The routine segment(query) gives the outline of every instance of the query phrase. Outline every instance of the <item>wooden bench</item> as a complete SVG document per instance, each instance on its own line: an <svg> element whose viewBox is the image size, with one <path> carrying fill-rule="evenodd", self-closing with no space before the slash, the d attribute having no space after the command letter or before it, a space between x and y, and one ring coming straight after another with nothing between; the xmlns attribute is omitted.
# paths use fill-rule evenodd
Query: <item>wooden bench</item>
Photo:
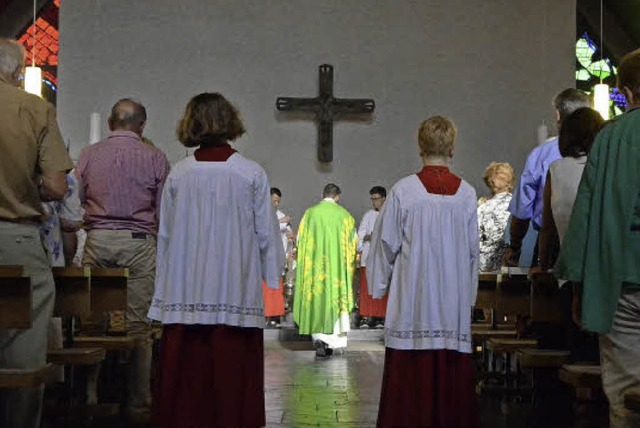
<svg viewBox="0 0 640 428"><path fill-rule="evenodd" d="M570 351L539 349L530 349L519 349L516 353L519 365L523 369L535 369L544 368L557 369L566 364L570 355Z"/></svg>
<svg viewBox="0 0 640 428"><path fill-rule="evenodd" d="M530 317L530 295L531 285L527 275L529 271L525 269L507 268L503 268L503 272L498 275L497 281L496 304L496 323L515 324L519 321Z"/></svg>
<svg viewBox="0 0 640 428"><path fill-rule="evenodd" d="M559 377L561 381L573 387L576 391L576 396L588 399L592 397L596 391L601 390L602 386L601 370L600 366L594 365L570 364L562 366L559 372Z"/></svg>
<svg viewBox="0 0 640 428"><path fill-rule="evenodd" d="M29 329L32 325L32 289L29 276L26 275L22 266L0 266L0 329Z"/></svg>
<svg viewBox="0 0 640 428"><path fill-rule="evenodd" d="M0 329L29 329L32 325L32 290L30 278L25 272L23 266L0 266ZM53 364L46 364L40 367L28 368L0 368L0 388L31 388L47 383L53 376Z"/></svg>
<svg viewBox="0 0 640 428"><path fill-rule="evenodd" d="M100 319L107 313L113 311L118 311L124 314L127 308L127 285L129 273L127 268L91 268L91 316ZM126 334L126 327L123 317L120 335L107 335L107 330L97 331L80 331L79 335L75 337L75 347L92 347L99 346L111 351L131 350L134 345L134 339Z"/></svg>
<svg viewBox="0 0 640 428"><path fill-rule="evenodd" d="M597 365L592 365L576 363L577 364L566 364L559 370L558 375L560 380L571 387L574 391L576 414L576 426L595 427L607 426L608 419L607 402L602 389L601 367Z"/></svg>
<svg viewBox="0 0 640 428"><path fill-rule="evenodd" d="M74 267L52 268L53 275L56 285L56 298L54 314L62 318L65 326L65 347L61 349L49 350L47 360L55 365L64 366L66 371L65 384L66 405L46 408L46 414L50 417L63 416L67 421L77 419L79 424L86 422L86 418L98 415L114 416L118 411L117 406L97 404L97 393L91 380L97 375L99 367L105 359L106 355L105 347L97 345L78 347L76 332L76 321L91 315L92 289L91 269ZM81 392L75 389L76 368L82 368L82 381Z"/></svg>

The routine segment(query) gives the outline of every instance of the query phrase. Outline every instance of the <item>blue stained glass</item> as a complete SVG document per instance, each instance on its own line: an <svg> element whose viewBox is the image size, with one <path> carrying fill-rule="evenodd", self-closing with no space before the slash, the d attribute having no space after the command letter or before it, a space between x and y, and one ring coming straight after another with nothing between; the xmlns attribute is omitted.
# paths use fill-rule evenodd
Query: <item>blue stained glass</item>
<svg viewBox="0 0 640 428"><path fill-rule="evenodd" d="M610 97L614 104L616 106L622 109L626 109L627 107L627 101L625 96L618 89L618 88L613 87L610 93Z"/></svg>

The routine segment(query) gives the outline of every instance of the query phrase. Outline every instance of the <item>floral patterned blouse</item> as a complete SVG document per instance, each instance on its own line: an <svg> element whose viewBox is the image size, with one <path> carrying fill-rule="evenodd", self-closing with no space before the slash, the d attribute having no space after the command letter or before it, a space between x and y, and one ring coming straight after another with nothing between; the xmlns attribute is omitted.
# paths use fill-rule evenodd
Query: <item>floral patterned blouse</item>
<svg viewBox="0 0 640 428"><path fill-rule="evenodd" d="M72 171L67 176L67 180L68 188L65 197L59 201L47 202L42 204L45 214L44 219L40 225L40 233L43 244L49 256L52 266L57 267L65 266L61 225L60 220L62 219L67 221L76 222L82 221L83 214L79 197L77 181Z"/></svg>
<svg viewBox="0 0 640 428"><path fill-rule="evenodd" d="M478 217L479 239L480 254L479 263L479 270L482 272L489 272L499 270L502 265L502 258L504 251L504 236L510 214L507 209L512 198L512 193L504 192L495 195L490 199L479 206L477 210Z"/></svg>

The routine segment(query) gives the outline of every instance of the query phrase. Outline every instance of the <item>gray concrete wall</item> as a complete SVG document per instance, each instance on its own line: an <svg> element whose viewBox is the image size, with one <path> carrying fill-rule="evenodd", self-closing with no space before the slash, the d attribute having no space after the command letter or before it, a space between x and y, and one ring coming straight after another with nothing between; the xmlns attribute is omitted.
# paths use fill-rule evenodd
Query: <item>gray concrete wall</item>
<svg viewBox="0 0 640 428"><path fill-rule="evenodd" d="M149 119L146 133L174 162L185 156L185 150L175 139L175 125L190 97L202 91L219 91L238 106L249 133L235 144L240 152L264 165L272 184L283 191L282 209L298 220L306 207L317 201L324 183L335 182L343 188L342 204L359 219L369 205L368 189L375 184L390 187L398 179L420 169L415 135L421 120L437 113L451 117L458 126L458 141L452 167L483 194L482 171L491 160L510 161L519 174L529 150L536 144L536 127L545 119L553 131L551 99L556 92L574 84L575 0L211 0L86 0L62 2L58 109L61 128L75 158L88 141L90 112L100 112L105 119L113 102L128 95L140 99L148 108ZM316 162L316 127L312 121L277 114L274 105L277 96L315 96L317 92L317 67L324 62L334 65L334 94L339 97L372 97L378 106L370 122L341 121L334 128L334 162L329 166Z"/></svg>

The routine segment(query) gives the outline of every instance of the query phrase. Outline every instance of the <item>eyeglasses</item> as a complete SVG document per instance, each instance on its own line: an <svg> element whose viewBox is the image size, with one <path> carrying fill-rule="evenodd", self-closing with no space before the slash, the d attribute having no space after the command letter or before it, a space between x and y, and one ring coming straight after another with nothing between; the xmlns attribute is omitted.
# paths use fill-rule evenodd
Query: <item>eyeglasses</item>
<svg viewBox="0 0 640 428"><path fill-rule="evenodd" d="M382 197L371 197L370 199L372 200L370 201L374 201L382 199Z"/></svg>

